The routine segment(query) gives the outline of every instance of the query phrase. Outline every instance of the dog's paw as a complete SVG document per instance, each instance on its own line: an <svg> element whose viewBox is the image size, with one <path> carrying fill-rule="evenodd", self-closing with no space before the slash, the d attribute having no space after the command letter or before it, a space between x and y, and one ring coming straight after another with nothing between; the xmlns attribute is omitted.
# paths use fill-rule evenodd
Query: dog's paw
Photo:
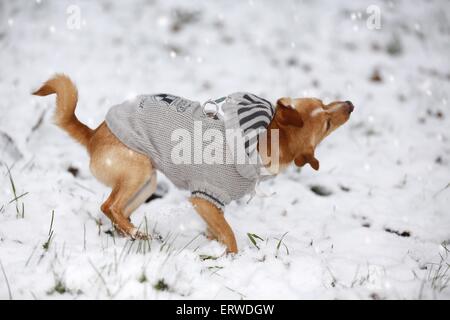
<svg viewBox="0 0 450 320"><path fill-rule="evenodd" d="M212 241L214 240L218 240L217 236L208 228L204 233L204 235L205 235L207 239Z"/></svg>
<svg viewBox="0 0 450 320"><path fill-rule="evenodd" d="M129 234L130 238L134 240L150 240L151 238L152 237L148 234L140 231L136 228L134 228Z"/></svg>

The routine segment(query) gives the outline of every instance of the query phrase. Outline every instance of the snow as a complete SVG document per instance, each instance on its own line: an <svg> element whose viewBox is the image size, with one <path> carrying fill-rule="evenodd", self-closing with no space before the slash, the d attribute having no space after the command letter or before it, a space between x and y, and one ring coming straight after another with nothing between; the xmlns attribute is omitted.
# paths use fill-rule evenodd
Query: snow
<svg viewBox="0 0 450 320"><path fill-rule="evenodd" d="M449 274L445 269L450 260L446 247L450 241L450 190L449 99L450 5L448 1L366 1L345 2L327 1L251 1L247 2L211 1L70 1L1 1L0 5L0 270L0 298L27 299L216 299L450 299ZM80 119L93 128L99 124L110 106L141 93L167 92L202 101L235 91L247 90L274 100L283 96L314 96L329 102L336 99L351 100L356 108L349 122L326 139L316 150L321 170L290 168L274 180L260 186L271 197L256 197L247 205L247 199L228 205L226 215L236 235L240 252L235 256L222 255L225 247L203 235L205 225L185 200L188 193L170 186L167 196L141 206L132 218L136 225L147 226L154 238L148 243L127 240L109 232L111 225L98 209L110 191L91 176L86 152L51 122L55 99L35 97L29 94L55 72L65 72L75 80L81 93L77 113ZM378 5L381 13L381 29L367 29L367 6ZM68 28L68 6L79 6L79 26ZM330 196L320 196L310 190L313 185L331 190ZM48 240L52 211L54 211L53 233L47 250L42 247ZM260 237L255 248L246 233ZM76 177L68 171L69 167L79 169ZM8 167L17 193L12 192Z"/></svg>

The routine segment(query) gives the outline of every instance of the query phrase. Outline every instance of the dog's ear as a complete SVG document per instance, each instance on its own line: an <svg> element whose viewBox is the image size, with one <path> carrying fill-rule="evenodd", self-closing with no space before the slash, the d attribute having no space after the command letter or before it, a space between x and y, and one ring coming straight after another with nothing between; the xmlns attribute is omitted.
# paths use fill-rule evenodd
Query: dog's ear
<svg viewBox="0 0 450 320"><path fill-rule="evenodd" d="M312 147L311 149L302 154L293 160L296 166L301 167L308 163L314 170L319 170L319 161L315 158L314 154L314 150Z"/></svg>
<svg viewBox="0 0 450 320"><path fill-rule="evenodd" d="M288 126L289 125L299 127L303 127L303 120L301 116L297 110L293 107L291 98L280 98L277 102L277 110L276 115L278 120L280 124Z"/></svg>

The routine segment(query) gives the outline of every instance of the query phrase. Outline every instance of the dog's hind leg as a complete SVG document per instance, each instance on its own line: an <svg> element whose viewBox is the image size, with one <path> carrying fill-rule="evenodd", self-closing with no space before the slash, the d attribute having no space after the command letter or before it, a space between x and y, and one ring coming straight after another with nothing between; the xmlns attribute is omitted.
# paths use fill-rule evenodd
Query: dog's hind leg
<svg viewBox="0 0 450 320"><path fill-rule="evenodd" d="M90 168L95 177L104 184L112 188L111 194L101 207L102 211L108 216L119 231L132 237L144 237L144 235L138 233L136 228L128 219L132 212L144 201L152 190L152 183L156 183L156 179L151 179L154 173L154 169L149 158L128 148L117 139L110 131L104 122L96 131L90 141L88 148L91 158ZM145 188L147 180L152 182Z"/></svg>
<svg viewBox="0 0 450 320"><path fill-rule="evenodd" d="M237 253L238 251L237 245L234 234L231 228L225 219L223 212L214 205L208 201L204 199L196 197L191 197L190 200L197 212L203 219L208 225L208 229L214 236L216 238L227 247L227 252L232 253Z"/></svg>
<svg viewBox="0 0 450 320"><path fill-rule="evenodd" d="M124 212L124 217L129 218L132 213L142 204L155 192L157 185L157 177L155 169L150 178L132 197L127 203Z"/></svg>
<svg viewBox="0 0 450 320"><path fill-rule="evenodd" d="M126 207L134 197L141 190L144 183L139 183L135 180L133 181L126 181L114 187L109 197L101 207L102 211L109 217L118 231L135 239L147 239L149 236L141 232L134 226L128 218L131 213L139 204L133 202L133 207ZM145 197L139 195L139 198L144 198L143 203Z"/></svg>
<svg viewBox="0 0 450 320"><path fill-rule="evenodd" d="M116 210L114 215L112 208L117 201L119 192L122 189L118 186L112 189L112 191L107 200L103 203L101 207L101 211L110 219L114 226L120 233L124 234L128 234L132 232L134 226L128 221L124 223L117 215Z"/></svg>

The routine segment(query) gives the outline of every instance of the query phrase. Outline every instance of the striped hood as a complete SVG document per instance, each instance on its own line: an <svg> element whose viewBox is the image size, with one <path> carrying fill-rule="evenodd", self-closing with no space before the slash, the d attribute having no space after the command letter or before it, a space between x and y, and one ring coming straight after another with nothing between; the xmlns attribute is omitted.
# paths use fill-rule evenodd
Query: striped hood
<svg viewBox="0 0 450 320"><path fill-rule="evenodd" d="M241 92L237 92L228 96L222 107L224 115L225 128L234 130L239 129L245 141L245 145L246 163L251 163L250 159L258 156L257 151L258 133L267 129L275 114L275 107L268 101L251 93ZM245 177L251 179L260 177L260 166L252 164L243 164L236 166L240 174Z"/></svg>

